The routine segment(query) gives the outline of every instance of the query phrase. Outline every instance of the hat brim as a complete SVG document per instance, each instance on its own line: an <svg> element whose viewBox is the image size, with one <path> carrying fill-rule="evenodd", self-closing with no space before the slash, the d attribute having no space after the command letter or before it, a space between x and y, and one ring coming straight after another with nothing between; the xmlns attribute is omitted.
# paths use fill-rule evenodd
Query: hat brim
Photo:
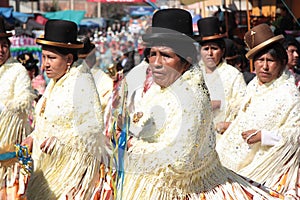
<svg viewBox="0 0 300 200"><path fill-rule="evenodd" d="M0 33L0 38L7 37L11 37L12 35L12 33Z"/></svg>
<svg viewBox="0 0 300 200"><path fill-rule="evenodd" d="M199 36L199 35L194 37L197 42L204 42L214 40L225 38L227 35L226 33L222 34L221 34L209 36L206 36L202 37L204 36Z"/></svg>
<svg viewBox="0 0 300 200"><path fill-rule="evenodd" d="M278 35L276 36L271 38L263 42L251 49L246 53L246 58L249 59L253 59L253 58L258 51L275 42L281 41L285 38L284 37L283 35Z"/></svg>
<svg viewBox="0 0 300 200"><path fill-rule="evenodd" d="M79 42L73 43L63 43L51 41L46 40L43 38L36 38L36 43L41 45L45 45L59 47L63 48L80 49L84 47L84 44L78 41Z"/></svg>
<svg viewBox="0 0 300 200"><path fill-rule="evenodd" d="M88 57L88 56L94 52L96 52L96 48L92 48L89 52L85 53L78 53L78 58L84 59Z"/></svg>
<svg viewBox="0 0 300 200"><path fill-rule="evenodd" d="M182 33L183 34L177 33L149 33L151 34L146 34L142 35L142 37L143 41L147 43L150 42L162 40L163 41L172 41L176 42L177 41L191 41L193 38L190 36L186 35Z"/></svg>
<svg viewBox="0 0 300 200"><path fill-rule="evenodd" d="M173 42L180 41L189 41L194 40L194 37L192 33L190 34L183 33L178 31L166 28L160 27L149 27L146 29L146 33L142 35L142 38L145 43L149 42L162 40L163 41L175 41Z"/></svg>
<svg viewBox="0 0 300 200"><path fill-rule="evenodd" d="M233 55L235 56L230 56L224 58L227 60L233 60L239 57L239 55Z"/></svg>
<svg viewBox="0 0 300 200"><path fill-rule="evenodd" d="M81 53L80 51L83 49L79 50L78 55L79 58L86 58L94 49L95 51L95 44L91 43L91 44L88 50L85 51Z"/></svg>

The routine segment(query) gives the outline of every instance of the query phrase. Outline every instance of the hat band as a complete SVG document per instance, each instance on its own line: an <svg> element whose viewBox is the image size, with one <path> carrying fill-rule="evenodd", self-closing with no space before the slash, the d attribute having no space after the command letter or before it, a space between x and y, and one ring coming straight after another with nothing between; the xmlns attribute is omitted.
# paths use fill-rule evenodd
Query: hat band
<svg viewBox="0 0 300 200"><path fill-rule="evenodd" d="M246 58L248 59L252 59L254 57L255 53L261 49L262 49L275 42L280 41L284 39L284 37L281 33L281 35L278 35L266 40L266 41L263 42L257 45L251 49L246 53ZM245 43L247 44L246 41Z"/></svg>
<svg viewBox="0 0 300 200"><path fill-rule="evenodd" d="M212 40L217 39L224 38L226 35L226 33L222 34L221 34L210 36L206 36L201 38L202 41Z"/></svg>
<svg viewBox="0 0 300 200"><path fill-rule="evenodd" d="M53 46L65 48L69 48L80 49L84 47L84 44L78 44L64 43L49 41L42 39L37 38L36 41L37 44L39 44Z"/></svg>
<svg viewBox="0 0 300 200"><path fill-rule="evenodd" d="M230 56L224 58L227 60L231 60L235 59L239 57L239 55L233 55L235 56Z"/></svg>
<svg viewBox="0 0 300 200"><path fill-rule="evenodd" d="M0 37L11 37L12 35L12 33L0 33Z"/></svg>

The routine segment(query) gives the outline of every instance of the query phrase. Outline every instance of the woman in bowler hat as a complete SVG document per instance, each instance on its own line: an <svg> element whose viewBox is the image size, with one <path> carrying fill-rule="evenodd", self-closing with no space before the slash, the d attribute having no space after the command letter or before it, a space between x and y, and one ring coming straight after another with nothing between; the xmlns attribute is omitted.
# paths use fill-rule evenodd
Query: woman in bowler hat
<svg viewBox="0 0 300 200"><path fill-rule="evenodd" d="M77 40L77 26L74 22L63 20L48 20L45 26L45 36L36 39L36 43L42 45L42 65L47 75L51 80L36 107L36 125L34 131L22 142L32 148L32 157L34 161L34 169L29 181L26 196L29 200L54 199L89 199L91 196L99 178L99 170L101 158L104 152L102 148L104 144L102 111L97 91L91 74L89 69L83 65L76 66L75 62L78 58L78 50L83 47L83 44Z"/></svg>
<svg viewBox="0 0 300 200"><path fill-rule="evenodd" d="M78 53L79 60L78 63L86 65L91 71L92 74L94 79L99 96L103 111L104 111L107 105L113 89L113 79L107 74L99 67L99 61L97 60L96 53L96 48L95 44L91 42L88 36L87 36L80 38L84 45L84 48L80 49Z"/></svg>
<svg viewBox="0 0 300 200"><path fill-rule="evenodd" d="M0 154L2 154L15 151L15 145L19 143L32 131L28 120L28 114L35 96L31 88L31 83L26 70L19 62L11 57L10 50L11 43L9 39L13 33L7 32L4 19L0 16ZM19 164L13 159L5 163L1 161L0 166L0 199L18 199L24 192L24 176L19 171Z"/></svg>
<svg viewBox="0 0 300 200"><path fill-rule="evenodd" d="M222 134L223 130L222 126L233 120L237 113L240 105L241 100L245 92L246 85L242 73L232 66L228 64L224 58L225 56L225 42L224 40L227 34L221 33L218 19L214 17L201 18L197 23L199 32L199 36L197 39L200 45L200 51L201 59L199 63L203 73L206 84L210 93L211 103L213 111L214 121L218 133ZM217 139L221 136L217 133Z"/></svg>
<svg viewBox="0 0 300 200"><path fill-rule="evenodd" d="M286 64L288 59L286 51L282 44L284 39L283 35L274 35L268 24L261 24L252 28L246 33L244 38L249 50L246 54L246 57L253 60L256 73L256 77L248 84L246 94L242 102L241 107L236 118L225 132L217 144L217 148L222 164L231 169L284 195L284 199L299 199L299 158L300 154L299 141L300 130L299 126L300 118L300 94L294 83L294 78L286 70Z"/></svg>
<svg viewBox="0 0 300 200"><path fill-rule="evenodd" d="M198 66L197 53L192 28L192 18L189 12L181 9L164 9L156 12L153 16L152 25L142 37L150 51L148 56L149 64L153 79L152 85L145 91L143 86L139 87L133 94L133 106L130 111L131 119L130 127L131 137L129 141L128 159L125 165L125 176L123 188L118 191L117 199L132 200L142 200L157 199L161 200L180 199L204 199L208 200L225 199L234 199L238 200L255 198L262 199L275 199L264 191L252 185L244 179L221 165L215 147L215 136L213 132L212 116L209 95L201 71Z"/></svg>

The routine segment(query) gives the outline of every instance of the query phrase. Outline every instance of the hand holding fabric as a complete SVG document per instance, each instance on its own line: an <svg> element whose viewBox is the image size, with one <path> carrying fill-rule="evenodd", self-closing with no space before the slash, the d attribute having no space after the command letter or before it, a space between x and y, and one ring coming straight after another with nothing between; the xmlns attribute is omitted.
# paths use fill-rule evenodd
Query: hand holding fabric
<svg viewBox="0 0 300 200"><path fill-rule="evenodd" d="M21 144L23 146L27 146L30 153L31 152L32 152L33 138L30 136L29 136L23 140Z"/></svg>
<svg viewBox="0 0 300 200"><path fill-rule="evenodd" d="M40 148L44 153L51 154L57 141L57 138L53 136L51 137L46 139L40 146Z"/></svg>
<svg viewBox="0 0 300 200"><path fill-rule="evenodd" d="M216 125L216 129L219 134L223 134L227 129L230 125L232 123L230 122L218 122Z"/></svg>
<svg viewBox="0 0 300 200"><path fill-rule="evenodd" d="M244 140L249 144L253 144L261 141L261 131L259 130L249 130L247 131L246 131L241 134Z"/></svg>

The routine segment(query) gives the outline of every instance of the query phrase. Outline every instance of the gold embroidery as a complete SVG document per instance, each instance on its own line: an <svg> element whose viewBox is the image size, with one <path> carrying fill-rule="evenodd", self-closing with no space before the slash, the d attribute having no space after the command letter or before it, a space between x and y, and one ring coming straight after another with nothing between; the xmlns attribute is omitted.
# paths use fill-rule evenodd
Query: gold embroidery
<svg viewBox="0 0 300 200"><path fill-rule="evenodd" d="M133 118L133 122L135 123L139 122L140 118L143 116L143 112L136 112L138 113L134 113Z"/></svg>
<svg viewBox="0 0 300 200"><path fill-rule="evenodd" d="M44 97L44 101L43 101L39 115L42 116L44 114L46 106L46 103L47 99L45 98Z"/></svg>
<svg viewBox="0 0 300 200"><path fill-rule="evenodd" d="M243 112L247 112L246 111L249 106L251 102L251 98L250 98L243 108Z"/></svg>

